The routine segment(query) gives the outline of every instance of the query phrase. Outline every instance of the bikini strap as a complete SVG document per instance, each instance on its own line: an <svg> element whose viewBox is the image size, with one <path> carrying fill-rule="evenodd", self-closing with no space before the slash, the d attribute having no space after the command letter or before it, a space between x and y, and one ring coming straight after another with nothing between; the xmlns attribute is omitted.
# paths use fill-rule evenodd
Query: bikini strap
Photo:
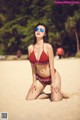
<svg viewBox="0 0 80 120"><path fill-rule="evenodd" d="M44 42L43 44L42 48L43 46L43 52L44 50Z"/></svg>
<svg viewBox="0 0 80 120"><path fill-rule="evenodd" d="M33 51L35 51L35 45L33 45Z"/></svg>

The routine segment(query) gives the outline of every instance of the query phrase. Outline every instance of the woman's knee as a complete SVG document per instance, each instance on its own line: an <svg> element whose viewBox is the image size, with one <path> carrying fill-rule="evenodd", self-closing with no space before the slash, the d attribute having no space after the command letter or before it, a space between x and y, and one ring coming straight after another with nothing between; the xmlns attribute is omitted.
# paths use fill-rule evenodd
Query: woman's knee
<svg viewBox="0 0 80 120"><path fill-rule="evenodd" d="M35 100L36 98L31 96L27 96L26 99L27 100Z"/></svg>
<svg viewBox="0 0 80 120"><path fill-rule="evenodd" d="M51 102L57 102L62 100L64 98L61 96L59 97L55 97L51 98Z"/></svg>
<svg viewBox="0 0 80 120"><path fill-rule="evenodd" d="M51 92L51 101L56 101L54 102L61 101L63 98L63 96L60 90L59 90L56 92L55 90Z"/></svg>
<svg viewBox="0 0 80 120"><path fill-rule="evenodd" d="M30 91L29 92L26 97L26 100L35 100L37 97L37 93Z"/></svg>
<svg viewBox="0 0 80 120"><path fill-rule="evenodd" d="M36 98L35 91L36 91L34 87L33 89L32 85L28 92L26 98L26 100L35 100Z"/></svg>
<svg viewBox="0 0 80 120"><path fill-rule="evenodd" d="M41 93L45 87L46 86L41 83L41 82L40 83L37 79L36 84L32 84L29 90L27 95L26 100L33 100L37 99L37 98Z"/></svg>
<svg viewBox="0 0 80 120"><path fill-rule="evenodd" d="M54 102L52 101L56 102L60 101L64 98L61 96L57 96L59 97L51 97L51 102Z"/></svg>

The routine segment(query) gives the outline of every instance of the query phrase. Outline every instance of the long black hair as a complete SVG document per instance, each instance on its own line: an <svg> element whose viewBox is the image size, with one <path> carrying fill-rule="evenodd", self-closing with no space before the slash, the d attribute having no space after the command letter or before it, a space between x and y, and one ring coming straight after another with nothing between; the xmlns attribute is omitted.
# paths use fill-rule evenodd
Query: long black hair
<svg viewBox="0 0 80 120"><path fill-rule="evenodd" d="M35 28L39 26L40 25L44 26L45 28L45 32L46 34L43 38L44 42L47 43L48 43L48 28L45 24L41 23L39 23L35 26L34 31L34 44L36 44L36 40L35 33Z"/></svg>

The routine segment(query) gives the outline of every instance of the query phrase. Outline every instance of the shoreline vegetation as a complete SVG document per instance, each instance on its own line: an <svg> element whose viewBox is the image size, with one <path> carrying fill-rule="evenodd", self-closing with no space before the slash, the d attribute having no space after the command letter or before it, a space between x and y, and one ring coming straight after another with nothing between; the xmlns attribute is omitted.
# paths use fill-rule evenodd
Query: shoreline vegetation
<svg viewBox="0 0 80 120"><path fill-rule="evenodd" d="M19 58L15 55L0 55L0 60L27 60L28 59L28 55L23 55L20 57Z"/></svg>
<svg viewBox="0 0 80 120"><path fill-rule="evenodd" d="M73 4L67 5L66 4L60 5L55 4L52 0L46 0L42 1L38 0L15 0L11 0L7 2L5 1L7 0L0 0L0 41L0 54L4 55L7 54L16 54L17 50L20 49L23 55L27 53L27 49L30 44L33 44L34 36L33 32L35 27L37 23L43 23L46 25L47 25L49 32L49 40L48 38L49 43L53 46L54 50L55 55L58 47L62 47L64 49L64 53L65 57L68 57L75 56L76 53L79 52L80 48L80 5ZM72 2L72 0L68 0L68 2ZM54 1L58 2L56 0ZM65 3L66 0L64 0Z"/></svg>
<svg viewBox="0 0 80 120"><path fill-rule="evenodd" d="M28 55L23 55L20 57L19 58L15 55L0 55L0 61L15 60L28 60ZM60 59L79 59L80 59L80 54L79 54L74 57L64 57ZM59 59L57 56L54 56L55 61L56 60L60 60Z"/></svg>

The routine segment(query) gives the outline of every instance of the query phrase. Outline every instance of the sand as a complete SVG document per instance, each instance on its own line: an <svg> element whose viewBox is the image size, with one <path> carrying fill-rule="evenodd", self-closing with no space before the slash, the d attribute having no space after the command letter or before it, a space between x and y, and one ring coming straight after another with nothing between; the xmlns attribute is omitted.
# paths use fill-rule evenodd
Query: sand
<svg viewBox="0 0 80 120"><path fill-rule="evenodd" d="M52 102L48 99L40 100L26 101L25 98L29 88L32 82L31 66L28 60L20 60L16 61L16 60L14 61L0 61L0 112L8 112L8 120L80 120L80 97L79 95L75 95L72 97L68 99L63 99L62 101L58 102ZM55 65L55 67L59 72L61 76L62 80L62 91L71 93L76 91L80 91L80 59L77 59L73 58L71 59L66 59L56 60L54 61ZM47 86L44 91L46 92L50 92L50 86Z"/></svg>

